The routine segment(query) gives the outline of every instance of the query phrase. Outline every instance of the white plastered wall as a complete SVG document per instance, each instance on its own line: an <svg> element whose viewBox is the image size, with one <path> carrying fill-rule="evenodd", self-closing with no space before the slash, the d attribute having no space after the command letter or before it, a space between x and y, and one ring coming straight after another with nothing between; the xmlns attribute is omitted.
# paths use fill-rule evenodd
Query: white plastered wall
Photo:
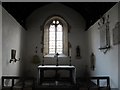
<svg viewBox="0 0 120 90"><path fill-rule="evenodd" d="M100 31L98 29L98 24L99 20L92 26L89 28L88 33L88 37L89 53L89 57L91 53L94 53L95 57L95 70L90 72L92 73L91 74L94 76L109 76L110 78L110 82L111 88L118 88L118 45L113 45L113 29L115 26L115 25L118 21L118 4L117 4L111 8L111 9L104 14L109 15L109 20L110 24L109 22L110 39L110 46L111 46L110 50L108 50L106 54L105 54L99 50L100 46Z"/></svg>

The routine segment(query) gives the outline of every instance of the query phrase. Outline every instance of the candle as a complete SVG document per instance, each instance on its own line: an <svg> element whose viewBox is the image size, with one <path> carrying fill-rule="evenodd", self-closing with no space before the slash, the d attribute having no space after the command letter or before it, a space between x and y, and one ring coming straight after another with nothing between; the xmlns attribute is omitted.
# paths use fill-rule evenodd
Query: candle
<svg viewBox="0 0 120 90"><path fill-rule="evenodd" d="M71 48L69 48L69 55L71 58Z"/></svg>

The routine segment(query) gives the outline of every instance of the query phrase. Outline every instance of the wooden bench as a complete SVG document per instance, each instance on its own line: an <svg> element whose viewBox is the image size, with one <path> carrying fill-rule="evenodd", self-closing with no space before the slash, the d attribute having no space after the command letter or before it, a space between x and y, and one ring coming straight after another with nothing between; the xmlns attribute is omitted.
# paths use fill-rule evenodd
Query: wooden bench
<svg viewBox="0 0 120 90"><path fill-rule="evenodd" d="M110 78L107 76L103 77L105 76L101 77L92 77L88 78L90 79L88 84L88 81L86 85L82 87L82 86L78 89L81 90L110 90ZM106 85L104 86L99 85L101 84L101 80L105 80L106 81ZM92 84L91 85L91 83L92 83Z"/></svg>
<svg viewBox="0 0 120 90"><path fill-rule="evenodd" d="M92 80L96 80L96 84L99 89L100 90L110 90L110 78L108 76L104 76L102 77L93 77L89 78ZM100 80L105 80L106 81L106 85L105 86L101 86L100 84L102 81ZM89 89L92 90L94 89Z"/></svg>
<svg viewBox="0 0 120 90"><path fill-rule="evenodd" d="M34 90L35 79L32 77L26 77L12 76L2 76L2 90L24 90L26 88L31 88L28 90Z"/></svg>

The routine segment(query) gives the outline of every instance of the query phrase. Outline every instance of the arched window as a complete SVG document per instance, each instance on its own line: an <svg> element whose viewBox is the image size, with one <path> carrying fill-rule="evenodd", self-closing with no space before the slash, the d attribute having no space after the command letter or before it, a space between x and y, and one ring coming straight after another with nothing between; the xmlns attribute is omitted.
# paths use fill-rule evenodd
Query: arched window
<svg viewBox="0 0 120 90"><path fill-rule="evenodd" d="M44 53L43 51L44 56L49 55L55 55L57 53L61 55L68 55L68 25L63 18L62 18L58 16L54 16L50 18L45 22L44 29Z"/></svg>
<svg viewBox="0 0 120 90"><path fill-rule="evenodd" d="M48 33L49 37L48 44L49 45L48 52L49 54L53 54L57 53L62 54L63 52L63 29L62 25L59 20L53 20L49 26L49 27L48 31L49 29Z"/></svg>

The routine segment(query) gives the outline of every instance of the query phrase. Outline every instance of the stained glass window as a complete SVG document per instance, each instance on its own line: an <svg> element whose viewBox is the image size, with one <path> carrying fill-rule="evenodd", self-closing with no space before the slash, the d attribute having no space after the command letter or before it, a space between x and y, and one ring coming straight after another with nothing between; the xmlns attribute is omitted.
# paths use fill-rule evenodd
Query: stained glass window
<svg viewBox="0 0 120 90"><path fill-rule="evenodd" d="M43 46L42 51L43 49L43 55L46 57L51 57L55 55L53 54L59 53L61 57L62 56L68 56L68 49L69 51L68 46L68 24L62 17L58 16L51 16L53 17L49 17L47 21L45 21L44 28L44 32L42 32L43 34L42 41L43 39Z"/></svg>
<svg viewBox="0 0 120 90"><path fill-rule="evenodd" d="M49 27L49 54L53 54L57 53L62 54L63 52L63 29L62 25L61 25L59 20L53 20Z"/></svg>

